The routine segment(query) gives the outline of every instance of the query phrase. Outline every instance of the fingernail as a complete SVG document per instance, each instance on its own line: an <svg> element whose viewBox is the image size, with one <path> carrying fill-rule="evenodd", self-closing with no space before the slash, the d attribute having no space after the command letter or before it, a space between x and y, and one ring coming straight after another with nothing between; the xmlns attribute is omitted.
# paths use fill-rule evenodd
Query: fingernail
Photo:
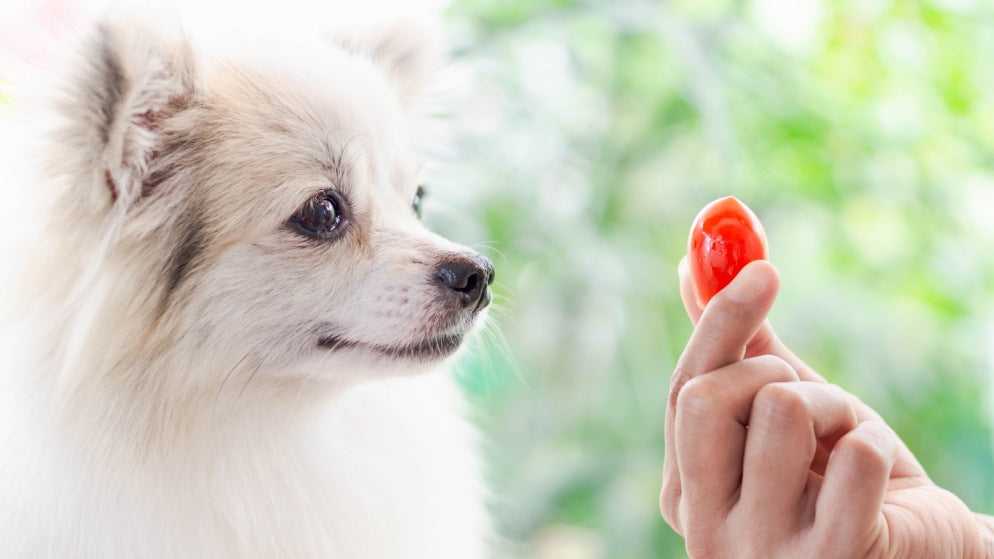
<svg viewBox="0 0 994 559"><path fill-rule="evenodd" d="M766 285L766 281L762 273L757 273L755 269L745 268L733 280L726 288L727 296L730 300L739 303L748 303L752 301L758 293L762 291Z"/></svg>

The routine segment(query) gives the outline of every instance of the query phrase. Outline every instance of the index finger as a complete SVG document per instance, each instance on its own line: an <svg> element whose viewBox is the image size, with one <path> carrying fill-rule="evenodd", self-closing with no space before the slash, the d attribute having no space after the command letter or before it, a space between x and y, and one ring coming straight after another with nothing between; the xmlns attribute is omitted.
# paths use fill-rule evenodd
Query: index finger
<svg viewBox="0 0 994 559"><path fill-rule="evenodd" d="M677 397L684 385L692 379L741 360L747 344L762 324L775 298L779 285L779 277L774 267L766 261L757 261L747 265L728 286L714 297L703 313L671 377L664 432L665 436L663 482L661 501L664 517L681 534L683 521L678 504L682 498L683 488L675 440L675 422Z"/></svg>

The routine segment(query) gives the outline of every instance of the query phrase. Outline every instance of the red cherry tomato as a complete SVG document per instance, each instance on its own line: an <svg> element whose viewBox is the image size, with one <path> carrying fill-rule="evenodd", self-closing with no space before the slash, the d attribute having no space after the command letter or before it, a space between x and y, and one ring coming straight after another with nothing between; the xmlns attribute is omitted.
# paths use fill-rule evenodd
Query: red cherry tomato
<svg viewBox="0 0 994 559"><path fill-rule="evenodd" d="M712 202L704 207L693 222L688 241L688 261L698 303L703 307L715 294L728 285L746 264L756 259L769 259L766 237L762 225L754 213L735 197L730 196Z"/></svg>

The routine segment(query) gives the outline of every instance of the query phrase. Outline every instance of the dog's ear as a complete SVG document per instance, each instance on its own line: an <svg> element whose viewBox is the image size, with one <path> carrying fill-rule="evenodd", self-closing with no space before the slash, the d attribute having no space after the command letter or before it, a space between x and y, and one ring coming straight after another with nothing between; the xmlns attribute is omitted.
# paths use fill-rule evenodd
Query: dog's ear
<svg viewBox="0 0 994 559"><path fill-rule="evenodd" d="M336 36L337 42L352 53L368 57L388 75L399 90L401 98L408 103L413 102L422 92L429 76L438 67L440 60L440 32L437 22L416 17L409 17L366 26L360 30Z"/></svg>
<svg viewBox="0 0 994 559"><path fill-rule="evenodd" d="M84 62L69 103L81 111L71 118L78 127L74 135L85 142L92 161L99 161L100 168L94 170L96 181L105 185L112 204L134 204L142 194L142 186L151 165L165 141L167 119L195 104L197 95L197 74L189 44L177 26L168 33L152 32L152 27L135 21L101 23L85 50L89 53Z"/></svg>

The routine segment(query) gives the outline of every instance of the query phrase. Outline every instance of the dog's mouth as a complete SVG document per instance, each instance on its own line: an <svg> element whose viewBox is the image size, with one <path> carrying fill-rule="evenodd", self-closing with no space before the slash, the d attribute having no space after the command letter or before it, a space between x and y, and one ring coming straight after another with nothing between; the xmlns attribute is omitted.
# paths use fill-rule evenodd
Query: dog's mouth
<svg viewBox="0 0 994 559"><path fill-rule="evenodd" d="M441 359L454 353L460 346L464 336L460 333L440 336L409 344L393 346L373 344L354 341L338 335L332 335L321 337L318 341L318 346L331 351L352 350L365 350L381 354L392 359L422 361L432 361Z"/></svg>

